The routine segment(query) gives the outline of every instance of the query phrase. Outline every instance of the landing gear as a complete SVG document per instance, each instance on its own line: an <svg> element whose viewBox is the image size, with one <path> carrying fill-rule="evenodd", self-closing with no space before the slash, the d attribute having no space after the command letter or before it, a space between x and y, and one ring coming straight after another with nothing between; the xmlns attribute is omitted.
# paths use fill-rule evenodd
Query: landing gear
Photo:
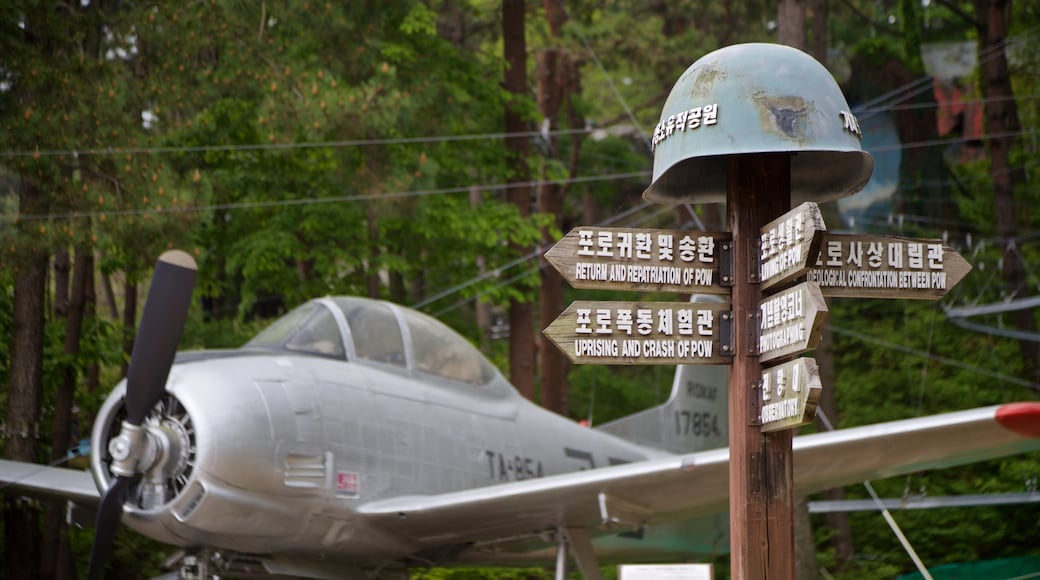
<svg viewBox="0 0 1040 580"><path fill-rule="evenodd" d="M166 561L164 567L174 571L161 577L161 580L218 580L225 577L235 577L256 575L270 578L269 572L259 559L208 549L204 549L188 553L180 552Z"/></svg>
<svg viewBox="0 0 1040 580"><path fill-rule="evenodd" d="M187 555L182 559L178 575L178 580L211 580L209 561L207 559L192 555Z"/></svg>
<svg viewBox="0 0 1040 580"><path fill-rule="evenodd" d="M578 568L586 580L602 580L597 559L591 543L590 537L587 529L579 527L566 528L562 527L557 530L556 536L557 546L556 570L555 575L556 580L564 580L567 576L567 560L568 550L572 554Z"/></svg>

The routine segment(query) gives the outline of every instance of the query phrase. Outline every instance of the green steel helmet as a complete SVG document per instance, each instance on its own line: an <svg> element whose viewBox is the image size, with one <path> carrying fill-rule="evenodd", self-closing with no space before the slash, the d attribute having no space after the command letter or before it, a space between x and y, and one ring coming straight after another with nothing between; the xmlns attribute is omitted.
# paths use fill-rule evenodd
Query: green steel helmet
<svg viewBox="0 0 1040 580"><path fill-rule="evenodd" d="M670 92L652 139L654 157L653 180L642 196L649 201L664 203L709 203L726 201L726 155L791 153L791 205L807 201L828 201L851 195L865 186L873 170L873 158L860 147L861 129L836 82L824 66L804 52L788 46L762 43L727 46L701 57L682 74Z"/></svg>

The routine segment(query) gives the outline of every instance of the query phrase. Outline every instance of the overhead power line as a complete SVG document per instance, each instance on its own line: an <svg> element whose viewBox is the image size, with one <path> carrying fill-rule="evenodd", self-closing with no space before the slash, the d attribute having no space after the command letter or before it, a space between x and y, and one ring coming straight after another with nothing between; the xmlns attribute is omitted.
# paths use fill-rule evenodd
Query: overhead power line
<svg viewBox="0 0 1040 580"><path fill-rule="evenodd" d="M493 140L528 137L532 138L545 136L542 131L533 131L429 136L305 142L255 144L238 144L149 147L114 147L51 150L19 150L0 153L0 157L18 158L31 157L67 157L185 153L231 152L333 148L450 142L454 141ZM595 128L584 128L580 129L562 129L551 131L551 135L562 136L574 134L590 134Z"/></svg>
<svg viewBox="0 0 1040 580"><path fill-rule="evenodd" d="M257 208L358 201L404 197L418 197L431 195L467 192L475 188L485 191L503 190L518 187L533 187L545 182L537 180L522 183L502 184L468 184L463 186L411 191L387 192L341 196L290 199L196 206L122 210L108 211L74 212L46 214L29 214L0 220L10 222L16 219L31 220L44 220L77 219L105 215L110 217L154 213L189 213L212 210L253 209ZM994 133L972 138L942 139L929 140L875 148L874 152L947 145L991 138L1014 136L1024 136L1040 134L1040 130ZM644 179L652 174L649 170L596 176L586 176L554 180L555 182L568 184L601 181L620 180L639 177ZM463 139L477 136L459 136ZM316 144L298 144L316 146ZM539 134L535 132L523 134Z"/></svg>
<svg viewBox="0 0 1040 580"><path fill-rule="evenodd" d="M962 361L942 356L868 335L849 329L831 326L832 331L836 333L846 335L860 341L882 346L889 349L924 358L942 364L954 367L1008 383L1028 388L1040 393L1040 385L1034 382L1003 374L998 371L982 368L968 364Z"/></svg>
<svg viewBox="0 0 1040 580"><path fill-rule="evenodd" d="M334 149L358 147L419 144L433 144L445 142L489 140L503 140L509 138L544 138L547 134L551 136L590 135L600 127L587 127L579 129L559 129L546 132L538 130L509 133L504 132L455 135L442 135L305 142L243 144L225 144L182 146L126 147L115 146L78 149L31 150L13 150L0 152L0 157L19 158L137 155L150 155L184 153L236 152L263 151L287 151L309 149ZM897 104L877 107L863 105L855 108L861 122L867 118L883 112L912 109L938 108L939 103L925 103ZM1010 97L999 97L962 100L963 104L981 104L1011 100L1032 100L1040 98L1037 93ZM630 114L630 120L648 142L649 138L634 116ZM908 148L913 145L888 146L886 150L897 148ZM629 106L618 93L622 106L628 110ZM988 137L984 135L964 140L969 141ZM944 140L951 143L958 141Z"/></svg>
<svg viewBox="0 0 1040 580"><path fill-rule="evenodd" d="M58 214L29 214L9 217L0 221L13 222L17 220L35 221L127 216L150 214L173 214L244 209L255 209L375 200L379 200L447 194L468 193L475 188L481 191L500 191L516 188L537 187L549 180L533 180L525 182L473 185L408 191L386 192L339 196L240 202L178 207L148 208L117 210L101 210L85 212L70 212ZM648 171L633 172L564 178L550 181L561 184L574 184L607 181L616 181L639 178L645 179L649 175Z"/></svg>

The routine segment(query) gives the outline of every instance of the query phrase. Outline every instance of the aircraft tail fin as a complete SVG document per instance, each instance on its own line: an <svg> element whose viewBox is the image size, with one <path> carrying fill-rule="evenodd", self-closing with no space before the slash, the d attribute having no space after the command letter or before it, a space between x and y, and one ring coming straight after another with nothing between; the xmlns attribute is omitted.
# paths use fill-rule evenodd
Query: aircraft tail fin
<svg viewBox="0 0 1040 580"><path fill-rule="evenodd" d="M661 405L600 425L595 428L635 443L676 453L686 453L728 446L728 365L677 365L670 398ZM695 302L718 297L694 296L691 301Z"/></svg>

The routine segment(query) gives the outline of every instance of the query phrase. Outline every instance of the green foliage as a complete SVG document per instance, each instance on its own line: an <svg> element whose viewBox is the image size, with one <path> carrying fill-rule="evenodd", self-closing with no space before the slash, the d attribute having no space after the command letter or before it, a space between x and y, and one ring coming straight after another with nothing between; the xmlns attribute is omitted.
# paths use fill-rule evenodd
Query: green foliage
<svg viewBox="0 0 1040 580"><path fill-rule="evenodd" d="M1001 403L1030 396L1028 390L1014 384L992 379L992 375L1013 377L1015 361L1018 347L1014 342L960 329L947 322L943 312L935 303L911 301L834 300L831 306L831 320L835 330L835 365L838 375L840 424L846 426L868 424L886 420Z"/></svg>
<svg viewBox="0 0 1040 580"><path fill-rule="evenodd" d="M856 45L854 51L857 56L863 59L865 63L872 67L881 68L887 63L894 60L899 60L899 55L901 52L899 43L895 39L888 37L863 37Z"/></svg>
<svg viewBox="0 0 1040 580"><path fill-rule="evenodd" d="M1014 377L1020 365L1015 342L963 330L948 323L938 305L913 301L832 300L830 321L835 330L835 362L840 426L860 425L1032 398L1028 389L998 377ZM976 507L952 509L900 511L894 514L903 531L928 565L959 561L971 561L1024 553L1030 542L1009 531L1022 524L1035 525L1037 515L1013 508ZM880 497L902 497L907 493L937 496L1022 491L1038 473L1034 454L872 482ZM839 578L881 577L914 569L894 536L877 513L865 512L850 515L858 558L838 574L832 551L822 553L820 563ZM848 487L846 498L867 498L862 486ZM826 531L817 535L817 545L825 545Z"/></svg>
<svg viewBox="0 0 1040 580"><path fill-rule="evenodd" d="M401 31L409 35L415 35L433 37L436 35L436 25L438 16L433 10L422 4L413 4L399 26Z"/></svg>
<svg viewBox="0 0 1040 580"><path fill-rule="evenodd" d="M152 578L160 576L164 571L162 567L163 561L173 555L173 550L169 547L147 538L123 526L117 531L113 553L105 570L105 577L122 578ZM94 537L94 528L80 528L70 525L69 534L72 551L77 560L84 563L89 561L90 552ZM86 570L85 564L82 570Z"/></svg>
<svg viewBox="0 0 1040 580"><path fill-rule="evenodd" d="M899 0L899 22L904 44L904 60L915 71L923 71L923 64L921 52L921 36L922 24L920 4L919 0Z"/></svg>
<svg viewBox="0 0 1040 580"><path fill-rule="evenodd" d="M12 318L13 308L13 276L11 271L0 269L0 344L11 345L12 341L13 322ZM0 353L0 384L7 385L10 365L9 357L10 351L5 348ZM6 388L0 392L0 402L6 401ZM0 409L6 410L6 405L0 405Z"/></svg>
<svg viewBox="0 0 1040 580"><path fill-rule="evenodd" d="M500 194L510 175L500 133L507 95L501 86L500 4L484 2L264 3L264 22L253 4L222 1L183 4L65 3L14 0L4 5L7 26L0 34L0 141L6 144L0 210L0 344L11 344L14 275L25 255L83 245L96 250L99 270L119 281L145 282L158 254L169 247L185 247L199 259L201 308L194 307L181 344L186 348L239 346L266 323L262 316L323 294L375 294L407 304L420 303L448 288L459 290L425 307L477 342L484 342L470 306L478 298L500 308L512 301L534 301L539 283L536 262L518 260L515 247L538 247L544 230L602 217L637 204L647 177L572 183L562 216L524 215ZM563 36L550 35L542 7L528 4L528 53L563 47L580 60L581 92L572 105L600 134L552 137L561 152L581 138L577 170L535 148L528 164L548 180L643 173L650 167L644 139L675 79L696 59L723 44L772 40L773 3L688 0L664 3L569 1ZM849 426L1036 397L1015 380L1023 365L1014 341L962 330L948 322L934 303L832 300L840 425ZM883 75L892 62L917 70L921 42L973 38L970 3L856 2L830 7L830 35L849 58L867 63L857 78ZM929 564L1028 552L1036 511L1005 508L898 513L899 521ZM667 396L674 368L577 366L569 370L569 405L575 417L603 422L659 403ZM996 244L990 167L982 162L955 166L957 219L970 224L974 244L964 251L976 269L947 300L1001 301L1000 266L1004 246ZM1040 459L1034 454L876 483L881 495L978 493L1036 488ZM78 355L64 356L62 324L50 319L44 361L47 418L53 413L53 389L69 368L81 382L88 365L99 362L106 385L118 380L122 326L100 315L86 318ZM840 578L890 577L911 567L877 514L856 514L853 519L858 558L839 572L832 552L821 551L820 562ZM160 549L130 533L121 534L115 569L127 577L156 574ZM1034 184L1040 176L1034 128L1040 118L1037 99L1018 100L1027 138L1013 156ZM1014 86L1023 96L1037 93L1039 51L1029 42L1014 49ZM420 578L548 577L544 570L439 569L417 573ZM1016 193L1021 232L1035 231L1037 192L1025 185ZM1012 24L1018 34L1032 34L1040 20L1037 5L1016 2ZM102 394L78 389L76 403L85 416L97 410ZM542 121L534 97L521 97L519 105L532 129ZM74 550L85 559L90 532L73 530ZM35 187L27 207L17 208L16 186ZM1040 263L1035 243L1018 247L1026 264ZM0 386L8 382L9 349L0 349ZM496 363L507 361L504 341L486 345ZM933 174L906 174L914 190ZM876 97L870 80L857 97ZM1029 287L1040 284L1037 272L1029 271ZM817 527L821 546L830 531ZM919 207L932 200L905 197Z"/></svg>
<svg viewBox="0 0 1040 580"><path fill-rule="evenodd" d="M569 407L573 418L577 420L592 417L594 425L604 423L664 402L670 392L675 366L629 367L610 367L602 365L574 365L568 374L569 392Z"/></svg>

